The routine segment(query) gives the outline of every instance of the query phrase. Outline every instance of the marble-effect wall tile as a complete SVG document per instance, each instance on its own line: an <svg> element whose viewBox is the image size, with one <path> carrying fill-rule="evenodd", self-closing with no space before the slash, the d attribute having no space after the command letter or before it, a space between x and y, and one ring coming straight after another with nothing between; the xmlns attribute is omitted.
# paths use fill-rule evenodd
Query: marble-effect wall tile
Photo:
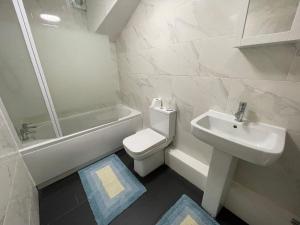
<svg viewBox="0 0 300 225"><path fill-rule="evenodd" d="M230 89L230 94L227 107L227 110L230 114L235 112L240 101L245 101L248 103L247 116L249 121L262 121L278 125L284 127L293 132L300 132L300 100L296 97L299 96L300 84L299 82L292 83L284 81L262 81L240 80L227 80L228 89Z"/></svg>
<svg viewBox="0 0 300 225"><path fill-rule="evenodd" d="M162 1L148 0L143 0L140 4L126 27L117 43L119 53L120 52L153 48L181 42L189 41L194 39L225 36L233 36L236 32L238 28L238 13L241 6L241 1L235 0L229 0L227 5L222 5L219 0L204 1L194 0L166 0Z"/></svg>
<svg viewBox="0 0 300 225"><path fill-rule="evenodd" d="M124 103L143 112L145 127L149 126L148 109L153 97L175 98L178 111L176 137L173 144L178 148L209 165L212 149L211 147L193 137L190 131L190 122L192 118L210 109L230 113L236 112L239 101L248 101L247 118L252 122L260 121L288 128L288 137L287 148L281 160L277 161L273 166L264 169L241 161L235 181L250 189L261 194L279 206L286 209L295 214L300 211L299 202L299 173L300 168L299 163L294 163L300 161L300 104L299 100L300 92L300 62L299 51L292 45L282 45L252 48L240 50L234 47L239 24L238 15L242 9L242 1L236 0L225 1L209 0L142 0L140 4L120 36L116 43L120 78L120 97Z"/></svg>
<svg viewBox="0 0 300 225"><path fill-rule="evenodd" d="M13 185L14 176L16 167L16 162L17 154L10 154L12 155L6 157L0 158L0 176L1 182L0 203L0 224L2 225L4 221L7 206L10 199L9 193L11 192Z"/></svg>
<svg viewBox="0 0 300 225"><path fill-rule="evenodd" d="M199 63L204 69L208 69L216 74L222 77L246 79L265 80L285 80L287 76L293 59L295 55L296 50L294 46L290 45L277 46L267 47L251 48L240 50L234 47L235 45L235 38L215 38L211 39L205 39L192 41L198 54L198 59Z"/></svg>
<svg viewBox="0 0 300 225"><path fill-rule="evenodd" d="M298 5L300 0L251 0L249 5L248 14L245 26L244 36L248 37L251 36L258 36L256 35L275 33L289 31L293 23Z"/></svg>
<svg viewBox="0 0 300 225"><path fill-rule="evenodd" d="M1 181L0 188L0 225L37 225L39 224L38 203L37 190L34 183L24 162L15 145L2 113L0 110L0 177Z"/></svg>
<svg viewBox="0 0 300 225"><path fill-rule="evenodd" d="M0 114L0 156L12 153L16 152L15 151L15 144L9 132L8 131L6 126L7 126L5 122L2 114Z"/></svg>
<svg viewBox="0 0 300 225"><path fill-rule="evenodd" d="M292 64L289 72L288 77L287 79L291 81L293 81L300 82L300 46L299 46L293 61L292 60Z"/></svg>
<svg viewBox="0 0 300 225"><path fill-rule="evenodd" d="M212 38L226 36L233 36L237 32L238 26L238 13L237 13L241 6L242 2L238 0L231 0L227 1L227 4L219 4L222 3L218 0L205 1L193 0L191 1L187 1L183 4L176 7L175 8L172 13L173 14L172 19L174 26L176 38L179 42L188 41L196 39L207 38Z"/></svg>

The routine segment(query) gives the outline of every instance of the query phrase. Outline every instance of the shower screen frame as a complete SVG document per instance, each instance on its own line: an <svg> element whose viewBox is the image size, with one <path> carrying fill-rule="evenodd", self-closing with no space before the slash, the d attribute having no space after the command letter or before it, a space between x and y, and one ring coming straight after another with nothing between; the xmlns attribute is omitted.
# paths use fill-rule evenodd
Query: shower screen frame
<svg viewBox="0 0 300 225"><path fill-rule="evenodd" d="M25 42L34 70L39 86L41 90L44 101L52 124L56 137L63 137L62 131L56 111L53 102L46 79L38 53L27 16L24 5L22 0L12 0L14 7L18 20Z"/></svg>

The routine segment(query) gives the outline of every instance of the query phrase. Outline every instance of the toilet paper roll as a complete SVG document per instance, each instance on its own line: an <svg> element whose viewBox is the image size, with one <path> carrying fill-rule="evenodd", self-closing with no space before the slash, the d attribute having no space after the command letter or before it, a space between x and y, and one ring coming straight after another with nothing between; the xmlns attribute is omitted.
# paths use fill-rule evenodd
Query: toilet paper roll
<svg viewBox="0 0 300 225"><path fill-rule="evenodd" d="M162 106L162 99L160 98L155 98L152 100L151 107L157 107L161 108Z"/></svg>

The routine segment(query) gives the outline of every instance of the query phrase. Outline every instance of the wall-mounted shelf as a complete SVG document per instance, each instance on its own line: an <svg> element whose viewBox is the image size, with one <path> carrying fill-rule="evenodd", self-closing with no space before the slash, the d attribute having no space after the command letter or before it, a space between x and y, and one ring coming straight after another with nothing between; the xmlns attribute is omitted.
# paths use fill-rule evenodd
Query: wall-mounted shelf
<svg viewBox="0 0 300 225"><path fill-rule="evenodd" d="M300 43L300 4L292 6L287 6L291 12L290 15L286 15L287 19L286 20L291 22L291 26L287 29L279 32L274 29L274 33L264 33L261 31L264 27L268 29L270 28L266 26L270 23L270 19L275 16L276 10L271 10L269 9L276 6L270 5L266 5L266 7L257 7L252 7L251 4L257 4L256 0L244 0L244 8L241 12L240 17L240 30L239 34L237 38L237 42L236 47L239 48L255 47L259 46L281 44ZM251 12L251 8L255 8L256 11ZM282 23L282 14L279 21L278 22ZM257 30L257 35L252 33ZM257 8L261 11L257 13L257 9ZM267 12L263 13L264 8ZM277 9L278 10L287 10L285 9ZM259 21L259 19L264 20L266 21ZM261 29L254 29L259 27ZM271 0L270 3L274 3ZM263 18L259 18L260 15ZM275 27L278 29L278 27L274 26ZM282 0L275 0L280 1ZM285 23L288 24L288 22ZM273 24L276 25L276 23Z"/></svg>

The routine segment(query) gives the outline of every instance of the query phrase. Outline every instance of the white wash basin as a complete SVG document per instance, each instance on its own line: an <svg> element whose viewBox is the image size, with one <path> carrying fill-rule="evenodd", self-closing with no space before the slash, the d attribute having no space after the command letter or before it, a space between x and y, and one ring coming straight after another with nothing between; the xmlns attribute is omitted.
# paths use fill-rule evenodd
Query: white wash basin
<svg viewBox="0 0 300 225"><path fill-rule="evenodd" d="M202 207L214 217L216 217L223 203L230 186L236 167L239 158L252 163L265 166L271 164L280 157L284 149L285 144L286 130L283 128L277 127L262 123L241 122L235 121L235 116L210 110L191 121L191 129L194 136L199 139L213 146L214 148L211 160L202 202Z"/></svg>
<svg viewBox="0 0 300 225"><path fill-rule="evenodd" d="M270 164L277 160L281 155L284 149L286 133L286 129L262 123L240 122L235 121L235 116L210 110L191 121L191 127L193 135L197 138L213 146L216 150L221 151L243 160L256 164L265 166Z"/></svg>

